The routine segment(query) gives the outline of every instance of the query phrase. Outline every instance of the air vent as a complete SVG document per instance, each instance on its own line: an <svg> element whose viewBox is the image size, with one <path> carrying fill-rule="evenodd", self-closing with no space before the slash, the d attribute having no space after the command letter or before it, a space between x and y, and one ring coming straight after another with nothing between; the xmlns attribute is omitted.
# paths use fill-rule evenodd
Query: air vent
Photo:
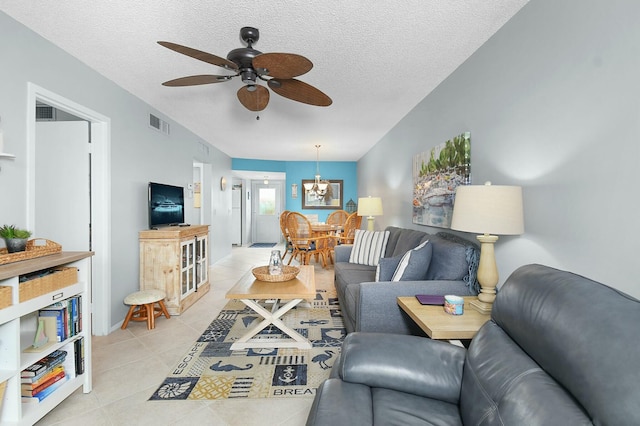
<svg viewBox="0 0 640 426"><path fill-rule="evenodd" d="M36 121L55 121L56 117L56 111L54 107L43 105L36 105Z"/></svg>
<svg viewBox="0 0 640 426"><path fill-rule="evenodd" d="M169 123L166 122L157 117L150 113L149 118L149 126L165 134L170 134L170 130Z"/></svg>

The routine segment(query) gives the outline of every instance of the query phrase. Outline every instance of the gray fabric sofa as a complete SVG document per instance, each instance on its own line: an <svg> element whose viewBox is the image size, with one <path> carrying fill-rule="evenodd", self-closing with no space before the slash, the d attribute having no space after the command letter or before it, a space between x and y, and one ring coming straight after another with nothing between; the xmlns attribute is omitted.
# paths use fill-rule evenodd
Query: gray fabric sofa
<svg viewBox="0 0 640 426"><path fill-rule="evenodd" d="M476 295L479 289L476 274L479 257L479 247L475 244L449 233L441 232L434 235L420 231L389 226L385 230L390 233L383 258L392 258L400 256L427 240L432 244L432 257L426 273L426 280L391 282L387 281L375 282L376 267L358 264L349 262L352 245L335 246L335 283L342 315L347 332L362 331L373 331L404 334L422 334L420 330L398 306L396 298L400 296L413 296L417 294L453 295Z"/></svg>
<svg viewBox="0 0 640 426"><path fill-rule="evenodd" d="M307 425L473 425L640 425L640 377L640 301L605 285L571 273L539 265L528 265L520 268L509 277L498 293L489 321L479 331L467 349L422 337L371 333L353 333L345 339L340 357L334 364L331 376L318 390L308 418Z"/></svg>

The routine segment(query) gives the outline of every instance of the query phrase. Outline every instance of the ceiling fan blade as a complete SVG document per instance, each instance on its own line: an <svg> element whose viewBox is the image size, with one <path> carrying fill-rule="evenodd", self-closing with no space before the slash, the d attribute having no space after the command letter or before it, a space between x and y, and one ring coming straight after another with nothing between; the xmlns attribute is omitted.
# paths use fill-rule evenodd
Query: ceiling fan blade
<svg viewBox="0 0 640 426"><path fill-rule="evenodd" d="M186 55L205 62L228 69L237 70L238 68L236 64L228 60L203 51L180 45L175 43L163 41L158 41L158 44L182 54Z"/></svg>
<svg viewBox="0 0 640 426"><path fill-rule="evenodd" d="M266 69L270 77L281 79L290 79L306 73L312 69L313 65L311 61L303 56L295 54L281 53L265 53L256 56L252 61L253 67L257 70Z"/></svg>
<svg viewBox="0 0 640 426"><path fill-rule="evenodd" d="M268 85L273 91L282 96L298 102L316 106L328 106L332 104L332 100L328 96L318 89L304 82L294 79L272 79L268 81Z"/></svg>
<svg viewBox="0 0 640 426"><path fill-rule="evenodd" d="M261 111L265 109L269 101L270 95L266 87L259 85L245 85L240 88L237 93L237 96L241 104L250 111ZM249 90L250 86L257 90L251 91Z"/></svg>
<svg viewBox="0 0 640 426"><path fill-rule="evenodd" d="M162 85L172 87L190 86L216 83L223 82L230 80L234 76L207 75L194 75L175 79L164 82Z"/></svg>

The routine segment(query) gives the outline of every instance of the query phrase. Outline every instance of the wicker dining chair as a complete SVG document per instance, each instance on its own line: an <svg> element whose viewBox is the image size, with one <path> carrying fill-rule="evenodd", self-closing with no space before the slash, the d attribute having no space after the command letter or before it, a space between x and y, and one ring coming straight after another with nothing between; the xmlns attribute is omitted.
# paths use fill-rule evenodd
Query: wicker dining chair
<svg viewBox="0 0 640 426"><path fill-rule="evenodd" d="M327 267L327 258L329 246L328 241L330 237L325 235L319 236L314 236L309 220L303 215L297 212L290 212L287 216L286 221L288 234L293 248L292 256L289 260L288 264L290 264L292 259L300 255L301 259L300 263L304 265L309 264L311 257L315 255L316 261L321 257L323 267Z"/></svg>
<svg viewBox="0 0 640 426"><path fill-rule="evenodd" d="M346 221L349 215L349 213L344 210L339 210L332 212L328 217L326 223L332 225L338 225L343 226Z"/></svg>
<svg viewBox="0 0 640 426"><path fill-rule="evenodd" d="M281 230L284 240L285 248L285 252L283 256L283 262L285 261L288 253L293 259L293 249L290 240L287 228L286 221L288 215L291 211L285 210L280 214L279 221Z"/></svg>
<svg viewBox="0 0 640 426"><path fill-rule="evenodd" d="M337 238L339 244L353 244L355 237L355 230L360 228L362 220L362 216L358 216L356 211L348 216L343 228L343 232Z"/></svg>

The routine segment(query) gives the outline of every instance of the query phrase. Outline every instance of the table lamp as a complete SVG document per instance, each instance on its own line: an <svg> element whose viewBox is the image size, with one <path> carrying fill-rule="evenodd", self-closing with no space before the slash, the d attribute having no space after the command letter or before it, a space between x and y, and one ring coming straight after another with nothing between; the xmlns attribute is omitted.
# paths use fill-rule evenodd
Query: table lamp
<svg viewBox="0 0 640 426"><path fill-rule="evenodd" d="M374 216L379 216L383 215L382 201L380 197L372 197L371 196L364 198L359 198L358 203L357 216L367 216L368 226L368 231L374 231Z"/></svg>
<svg viewBox="0 0 640 426"><path fill-rule="evenodd" d="M468 232L481 233L477 238L481 245L480 261L477 273L477 278L481 288L478 300L471 303L472 307L483 313L490 313L496 294L496 286L499 279L494 250L494 244L498 239L498 235L521 235L524 231L522 189L518 186L497 186L488 182L484 185L461 185L456 188L455 198L451 229Z"/></svg>

